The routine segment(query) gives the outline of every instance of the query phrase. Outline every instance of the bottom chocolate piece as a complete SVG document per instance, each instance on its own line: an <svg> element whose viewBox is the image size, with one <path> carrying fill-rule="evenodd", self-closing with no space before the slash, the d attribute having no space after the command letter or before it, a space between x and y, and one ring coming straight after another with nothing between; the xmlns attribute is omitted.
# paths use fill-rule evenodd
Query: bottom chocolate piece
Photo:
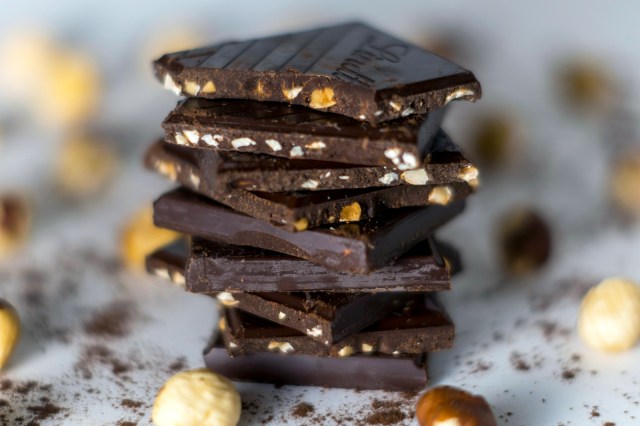
<svg viewBox="0 0 640 426"><path fill-rule="evenodd" d="M315 386L369 390L412 391L424 388L428 384L427 357L424 353L414 357L375 355L340 358L293 354L285 355L268 352L251 354L235 357L229 357L223 344L219 341L205 352L204 359L206 367L232 380L265 383L281 385Z"/></svg>

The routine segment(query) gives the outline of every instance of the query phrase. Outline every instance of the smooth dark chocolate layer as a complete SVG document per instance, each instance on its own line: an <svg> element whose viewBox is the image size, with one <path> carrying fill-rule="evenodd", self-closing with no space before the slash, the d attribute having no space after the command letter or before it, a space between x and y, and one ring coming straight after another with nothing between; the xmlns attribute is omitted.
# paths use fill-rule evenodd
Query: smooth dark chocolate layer
<svg viewBox="0 0 640 426"><path fill-rule="evenodd" d="M374 123L438 109L455 99L475 100L481 96L480 86L472 73L441 57L361 23L348 23L340 25L240 42L227 42L208 47L164 55L154 63L157 77L169 89L179 94L209 98L234 98L284 102L337 113L363 121Z"/></svg>
<svg viewBox="0 0 640 426"><path fill-rule="evenodd" d="M260 220L236 212L218 203L184 189L180 188L163 195L154 204L154 220L156 225L194 236L198 236L228 244L255 247L274 251L309 260L335 272L358 273L368 273L397 258L416 244L424 240L438 228L462 212L465 201L458 201L446 206L433 206L415 209L395 209L386 217L355 223L351 223L299 232L290 232Z"/></svg>
<svg viewBox="0 0 640 426"><path fill-rule="evenodd" d="M269 352L256 353L237 357L230 357L222 343L218 342L204 352L204 361L207 368L232 380L267 383L283 385L314 386L368 390L413 391L422 389L428 384L427 363L426 353L415 356L362 355L342 358L330 357L319 357L308 355L295 354L285 355Z"/></svg>
<svg viewBox="0 0 640 426"><path fill-rule="evenodd" d="M194 237L190 255L188 246L184 243L174 243L161 248L148 256L146 265L149 273L167 278L177 277L176 283L184 285L185 266L188 262L186 286L187 291L214 295L220 292L318 292L396 292L400 291L413 292L441 291L450 289L450 277L462 268L459 253L452 247L441 242L437 242L437 250L446 261L446 267L438 263L432 253L428 243L420 243L399 258L368 275L351 275L331 272L320 266L305 260L270 251L250 247L232 246Z"/></svg>
<svg viewBox="0 0 640 426"><path fill-rule="evenodd" d="M356 354L388 354L397 355L416 354L447 349L452 346L454 337L454 326L444 310L423 294L418 294L400 304L400 308L356 334L350 334L340 341L329 346L310 338L296 330L277 324L235 308L224 308L222 314L223 320L220 330L229 354L235 356L261 352L274 352L286 354L301 354L321 356L347 357Z"/></svg>
<svg viewBox="0 0 640 426"><path fill-rule="evenodd" d="M445 108L423 116L412 116L373 126L340 115L319 112L302 107L276 103L236 100L213 100L190 98L182 102L167 116L162 125L165 132L165 140L169 143L219 151L240 151L254 154L258 153L298 160L317 160L339 163L395 167L403 170L419 167L422 159L429 153L444 116Z"/></svg>

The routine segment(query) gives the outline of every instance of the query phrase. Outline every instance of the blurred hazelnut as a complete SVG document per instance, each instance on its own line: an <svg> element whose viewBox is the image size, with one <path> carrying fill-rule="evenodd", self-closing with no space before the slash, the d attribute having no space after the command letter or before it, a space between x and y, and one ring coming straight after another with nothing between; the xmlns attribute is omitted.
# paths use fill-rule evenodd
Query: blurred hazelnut
<svg viewBox="0 0 640 426"><path fill-rule="evenodd" d="M143 271L146 256L155 250L181 237L179 233L169 230L157 227L153 224L153 210L150 205L136 212L126 225L122 233L120 242L121 256L124 262L130 269Z"/></svg>
<svg viewBox="0 0 640 426"><path fill-rule="evenodd" d="M35 103L35 110L38 117L43 123L57 127L71 127L85 122L93 116L97 109L101 94L101 82L96 67L90 58L78 52L61 50L56 56L55 60L51 63L40 94Z"/></svg>
<svg viewBox="0 0 640 426"><path fill-rule="evenodd" d="M498 244L504 267L508 273L517 276L522 276L537 270L548 260L551 250L551 234L547 223L535 212L527 208L516 208L503 215L499 220Z"/></svg>
<svg viewBox="0 0 640 426"><path fill-rule="evenodd" d="M95 139L88 136L75 136L68 139L60 146L55 166L55 183L64 195L73 198L79 198L97 195L106 188L111 181L115 173L117 164L117 157L112 147L106 142Z"/></svg>
<svg viewBox="0 0 640 426"><path fill-rule="evenodd" d="M45 79L56 53L56 46L50 38L36 31L17 31L4 36L0 47L0 86L4 96L8 96L19 101L32 100L37 96L40 82Z"/></svg>
<svg viewBox="0 0 640 426"><path fill-rule="evenodd" d="M6 300L0 299L0 369L3 368L9 359L20 337L20 322L18 314L15 308L9 303Z"/></svg>
<svg viewBox="0 0 640 426"><path fill-rule="evenodd" d="M521 127L516 118L507 113L499 112L494 112L482 116L475 120L474 126L471 131L470 140L470 151L482 167L494 168L504 166L515 160L523 146L521 141L522 137L521 132Z"/></svg>
<svg viewBox="0 0 640 426"><path fill-rule="evenodd" d="M0 259L10 255L24 245L28 238L31 228L32 221L30 207L25 198L16 194L5 194L0 196Z"/></svg>
<svg viewBox="0 0 640 426"><path fill-rule="evenodd" d="M640 150L635 151L626 152L615 160L610 178L610 195L615 206L620 212L626 216L640 218Z"/></svg>
<svg viewBox="0 0 640 426"><path fill-rule="evenodd" d="M580 112L604 110L608 110L614 106L616 101L616 89L610 72L602 66L601 62L594 59L584 58L575 58L559 66L558 75L558 86L559 92L565 105L574 110Z"/></svg>
<svg viewBox="0 0 640 426"><path fill-rule="evenodd" d="M432 388L421 397L416 406L416 415L420 426L495 426L496 422L490 407L484 398L453 387L445 386Z"/></svg>
<svg viewBox="0 0 640 426"><path fill-rule="evenodd" d="M608 278L590 290L582 300L578 321L578 331L583 341L590 347L603 351L610 352L627 350L636 344L640 338L640 287L631 281L620 278Z"/></svg>
<svg viewBox="0 0 640 426"><path fill-rule="evenodd" d="M152 422L158 426L235 426L239 422L241 411L241 398L233 383L224 377L206 369L198 369L179 373L170 378L159 391L154 404L152 414Z"/></svg>

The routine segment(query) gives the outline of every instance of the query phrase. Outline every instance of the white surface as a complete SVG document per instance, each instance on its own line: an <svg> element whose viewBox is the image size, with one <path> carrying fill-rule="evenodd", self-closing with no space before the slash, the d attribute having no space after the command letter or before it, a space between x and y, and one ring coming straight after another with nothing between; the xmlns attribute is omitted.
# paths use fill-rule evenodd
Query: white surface
<svg viewBox="0 0 640 426"><path fill-rule="evenodd" d="M183 294L163 282L122 272L112 275L93 264L77 260L83 248L89 247L103 258L115 257L117 232L130 211L159 194L166 184L140 171L139 156L147 142L159 133L159 123L175 99L152 82L135 58L144 44L143 31L159 31L162 25L185 26L195 22L207 39L248 36L357 17L413 39L455 27L462 27L472 54L464 60L483 84L484 99L476 105L456 104L445 126L462 143L472 115L495 107L512 109L525 123L526 151L520 163L507 172L486 176L481 191L473 197L464 216L449 226L441 236L462 248L467 271L454 281L454 291L444 299L458 329L455 348L432 357L433 384L450 383L485 395L502 425L600 425L607 421L623 426L640 423L638 373L639 347L619 355L601 355L583 347L573 330L580 296L587 287L610 275L623 275L640 281L640 227L621 227L608 216L605 187L609 151L601 137L605 123L564 114L554 94L551 77L556 62L566 54L589 53L610 61L618 76L631 79L624 86L627 97L620 102L637 114L637 78L640 73L638 7L636 2L597 3L491 2L454 1L442 3L395 2L393 7L381 2L321 2L179 2L90 2L62 1L52 7L46 2L14 2L0 14L0 27L4 33L36 23L80 47L91 47L107 74L107 96L97 128L111 135L121 152L128 155L119 178L104 198L75 207L57 199L50 185L51 159L61 135L24 127L5 135L0 160L0 188L27 188L38 207L36 233L16 266L0 265L0 295L14 302L25 317L25 335L15 359L1 377L19 381L32 379L53 384L58 403L67 411L41 424L98 425L133 420L148 424L153 395L170 374L165 367L183 355L189 368L202 366L200 353L215 322L212 303L204 297ZM552 263L541 274L517 283L501 278L491 237L499 213L518 202L535 205L553 224L555 249ZM291 407L301 399L313 403L317 412L359 420L373 412L369 407L373 398L405 400L393 394L242 384L243 398L259 403L258 415L244 417L243 424L255 424L273 414L272 424L309 424L291 417ZM131 381L116 381L108 366L97 366L93 379L83 380L73 368L81 349L96 340L83 331L82 322L113 299L130 301L137 306L132 335L112 341L112 347L122 358L158 362L162 369L142 368L131 373ZM25 306L21 271L35 267L45 270L47 299L41 311ZM77 296L60 293L60 278L68 276L79 284ZM144 402L146 406L135 412L120 406L122 397ZM513 368L511 360L515 351L532 367L527 372ZM51 328L69 329L69 344L52 337ZM557 323L557 332L545 339L543 321ZM562 379L563 370L580 369L573 380ZM16 411L24 411L30 402L11 402ZM413 402L407 401L402 410L410 414ZM550 304L546 310L538 309L542 301ZM591 417L595 405L601 416Z"/></svg>

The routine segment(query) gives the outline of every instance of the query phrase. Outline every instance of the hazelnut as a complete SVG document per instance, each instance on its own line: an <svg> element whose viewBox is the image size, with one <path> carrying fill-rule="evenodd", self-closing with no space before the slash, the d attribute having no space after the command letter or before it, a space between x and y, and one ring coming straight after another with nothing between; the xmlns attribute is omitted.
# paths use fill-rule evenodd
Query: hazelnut
<svg viewBox="0 0 640 426"><path fill-rule="evenodd" d="M101 83L98 71L93 61L87 56L81 53L69 51L59 51L56 56L48 71L42 90L47 95L38 97L35 103L36 113L43 123L53 125L57 127L71 127L85 122L93 116L97 109L101 94Z"/></svg>
<svg viewBox="0 0 640 426"><path fill-rule="evenodd" d="M293 226L296 231L300 232L306 230L308 227L309 223L308 219L303 217L294 222Z"/></svg>
<svg viewBox="0 0 640 426"><path fill-rule="evenodd" d="M0 370L6 364L18 342L20 335L20 322L18 314L15 308L11 304L0 298Z"/></svg>
<svg viewBox="0 0 640 426"><path fill-rule="evenodd" d="M545 220L535 212L527 208L521 207L508 212L499 219L498 245L503 265L508 273L515 276L523 276L537 270L545 264L551 254L551 232Z"/></svg>
<svg viewBox="0 0 640 426"><path fill-rule="evenodd" d="M318 109L323 109L328 108L336 104L334 97L334 90L330 87L324 87L326 88L316 89L311 93L311 97L309 105L311 108Z"/></svg>
<svg viewBox="0 0 640 426"><path fill-rule="evenodd" d="M31 229L31 214L29 205L23 197L15 194L5 194L0 197L0 259L9 255L17 250L26 242Z"/></svg>
<svg viewBox="0 0 640 426"><path fill-rule="evenodd" d="M76 199L96 195L105 189L115 174L117 163L117 157L110 145L103 141L98 140L88 136L74 136L64 142L60 147L56 160L54 177L56 185L63 195Z"/></svg>
<svg viewBox="0 0 640 426"><path fill-rule="evenodd" d="M517 123L518 120L509 113L499 111L495 111L478 118L475 122L470 139L470 149L480 164L488 168L496 168L507 165L515 159L522 147L522 143L521 126Z"/></svg>
<svg viewBox="0 0 640 426"><path fill-rule="evenodd" d="M241 398L233 383L225 377L205 369L199 369L178 373L169 379L163 386L156 397L152 412L152 422L158 426L235 426L239 422L241 411Z"/></svg>
<svg viewBox="0 0 640 426"><path fill-rule="evenodd" d="M416 406L416 414L420 426L494 426L497 424L490 407L484 398L457 388L446 386L432 388L421 397Z"/></svg>
<svg viewBox="0 0 640 426"><path fill-rule="evenodd" d="M348 205L343 208L340 213L339 220L341 222L355 222L361 220L362 209L358 201Z"/></svg>
<svg viewBox="0 0 640 426"><path fill-rule="evenodd" d="M567 107L577 112L587 112L606 111L613 107L617 97L617 91L610 70L603 68L602 62L594 58L575 58L559 66L557 83L561 99Z"/></svg>
<svg viewBox="0 0 640 426"><path fill-rule="evenodd" d="M614 165L610 178L610 190L612 201L622 214L635 218L640 217L640 151L626 152L617 159Z"/></svg>
<svg viewBox="0 0 640 426"><path fill-rule="evenodd" d="M149 206L137 211L127 223L121 235L120 245L121 249L121 256L125 264L132 269L137 270L144 270L145 257L153 251L181 237L181 234L169 230L156 227L153 222L153 208Z"/></svg>
<svg viewBox="0 0 640 426"><path fill-rule="evenodd" d="M428 197L428 201L430 204L445 205L449 204L453 198L453 191L451 187L447 186L435 186L431 191Z"/></svg>
<svg viewBox="0 0 640 426"><path fill-rule="evenodd" d="M411 170L403 172L400 177L406 182L411 185L424 185L428 182L429 178L426 169L417 169L415 170Z"/></svg>
<svg viewBox="0 0 640 426"><path fill-rule="evenodd" d="M635 345L640 338L640 287L631 281L620 278L610 278L603 281L587 293L582 301L578 320L578 331L583 341L592 348L607 352L622 351L630 348Z"/></svg>

